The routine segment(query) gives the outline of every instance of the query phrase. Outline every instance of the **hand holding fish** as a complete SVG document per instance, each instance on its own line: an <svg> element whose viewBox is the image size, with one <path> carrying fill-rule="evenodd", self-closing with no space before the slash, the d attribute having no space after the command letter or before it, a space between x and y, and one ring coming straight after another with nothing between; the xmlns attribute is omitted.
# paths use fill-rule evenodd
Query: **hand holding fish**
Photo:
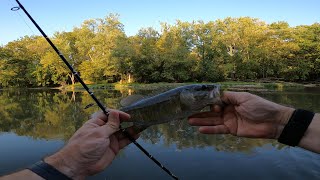
<svg viewBox="0 0 320 180"><path fill-rule="evenodd" d="M293 146L298 146L317 153L320 153L320 144L318 140L320 133L320 114L301 110L298 111L293 108L288 107L277 104L252 94L243 92L224 92L221 99L226 105L223 109L216 105L211 112L204 112L193 115L189 117L189 124L202 127L198 128L200 132L206 134L230 134L241 137L262 138L278 139L279 142Z"/></svg>
<svg viewBox="0 0 320 180"><path fill-rule="evenodd" d="M189 117L189 125L201 126L198 131L205 134L231 134L237 136L243 137L268 138L277 139L281 133L285 125L288 121L294 109L289 107L283 106L264 99L258 96L244 92L224 92L221 98L222 101L227 104L223 109L216 106L211 112L204 112L193 115Z"/></svg>
<svg viewBox="0 0 320 180"><path fill-rule="evenodd" d="M49 157L45 158L45 162L53 166L60 171L73 179L83 179L87 176L95 174L105 169L112 161L121 149L128 145L131 141L124 136L119 130L120 121L126 121L131 117L127 114L120 111L111 110L108 118L101 112L93 114L91 119L84 124L71 138L65 147L55 154ZM133 138L138 138L138 134L133 134ZM128 131L131 135L132 130L129 127Z"/></svg>

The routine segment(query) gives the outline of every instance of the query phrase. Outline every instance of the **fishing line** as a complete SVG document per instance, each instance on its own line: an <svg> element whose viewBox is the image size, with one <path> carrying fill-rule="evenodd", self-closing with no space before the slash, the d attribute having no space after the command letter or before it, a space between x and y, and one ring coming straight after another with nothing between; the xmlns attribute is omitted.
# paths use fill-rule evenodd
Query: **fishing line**
<svg viewBox="0 0 320 180"><path fill-rule="evenodd" d="M16 1L18 5L20 6L11 8L12 11L16 11L20 9L22 9L24 12L36 27L51 46L63 61L67 66L72 73L80 83L83 87L89 94L96 103L104 113L107 117L109 115L109 111L107 111L103 104L99 101L93 93L83 81L80 77L79 75L69 63L63 55L53 43L40 27L31 16L21 3L17 0ZM176 176L169 170L165 167L156 159L149 153L139 144L136 142L134 138L130 135L126 129L121 130L128 139L133 143L147 156L163 170L168 174L174 179L178 179L178 177Z"/></svg>
<svg viewBox="0 0 320 180"><path fill-rule="evenodd" d="M12 0L8 0L12 6L11 11L13 11L17 12L17 13L25 24L29 29L32 33L33 34L35 35L35 33L29 25L21 15L19 12L20 8L21 7L15 7L11 1Z"/></svg>

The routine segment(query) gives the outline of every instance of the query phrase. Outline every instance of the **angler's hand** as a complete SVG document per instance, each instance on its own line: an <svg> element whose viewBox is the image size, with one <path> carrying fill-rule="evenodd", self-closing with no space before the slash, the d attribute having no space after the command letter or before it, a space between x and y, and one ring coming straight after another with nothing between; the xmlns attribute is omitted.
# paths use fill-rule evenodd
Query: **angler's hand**
<svg viewBox="0 0 320 180"><path fill-rule="evenodd" d="M189 119L189 125L201 126L198 131L205 134L230 134L243 137L266 138L272 138L277 139L282 131L283 128L289 119L294 110L294 109L271 102L253 94L242 92L224 92L221 98L221 100L227 104L223 109L221 107L215 106L211 112L205 112L193 115Z"/></svg>
<svg viewBox="0 0 320 180"><path fill-rule="evenodd" d="M119 130L120 119L122 122L127 120L131 117L124 112L112 110L107 118L102 112L93 114L91 119L84 124L71 138L65 147L63 148L57 153L49 157L45 158L45 162L52 165L60 171L73 179L83 179L88 176L95 174L103 170L110 165L113 160L120 150L129 144L130 140L125 137ZM128 129L128 132L136 139L138 135L132 133L132 129Z"/></svg>

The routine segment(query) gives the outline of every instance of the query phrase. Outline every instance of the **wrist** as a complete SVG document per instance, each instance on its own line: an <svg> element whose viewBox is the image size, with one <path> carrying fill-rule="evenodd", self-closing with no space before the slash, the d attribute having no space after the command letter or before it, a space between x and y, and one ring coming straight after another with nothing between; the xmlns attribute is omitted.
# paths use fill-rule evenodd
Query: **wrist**
<svg viewBox="0 0 320 180"><path fill-rule="evenodd" d="M288 122L292 115L295 110L296 109L289 107L283 106L280 108L279 115L278 124L282 126L285 126Z"/></svg>
<svg viewBox="0 0 320 180"><path fill-rule="evenodd" d="M277 128L276 129L276 133L274 137L274 139L278 139L283 130L285 126L288 122L290 118L295 110L294 108L283 106L282 105L279 109L278 119L276 120L276 124L275 124Z"/></svg>
<svg viewBox="0 0 320 180"><path fill-rule="evenodd" d="M286 125L284 127L279 137L278 138L278 142L291 146L297 146L306 134L306 132L308 129L310 124L314 118L315 113L307 110L300 109L296 109L293 113Z"/></svg>
<svg viewBox="0 0 320 180"><path fill-rule="evenodd" d="M51 156L44 158L44 163L45 161L48 165L49 164L55 168L59 171L72 179L81 179L79 180L85 179L85 176L78 173L76 172L78 172L76 167L76 163L73 165L67 162L63 157L60 152L57 153Z"/></svg>

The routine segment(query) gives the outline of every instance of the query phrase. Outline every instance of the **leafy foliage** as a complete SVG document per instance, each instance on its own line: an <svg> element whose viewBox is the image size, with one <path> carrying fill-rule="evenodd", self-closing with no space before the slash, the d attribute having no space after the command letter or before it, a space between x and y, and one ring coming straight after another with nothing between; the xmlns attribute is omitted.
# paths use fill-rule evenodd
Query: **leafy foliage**
<svg viewBox="0 0 320 180"><path fill-rule="evenodd" d="M119 20L119 14L110 14L104 18L86 20L80 27L74 28L72 32L56 32L52 38L54 42L70 63L79 73L84 80L92 82L106 81L111 82L156 82L219 81L227 79L242 80L253 80L263 78L279 78L291 81L305 81L318 80L320 76L320 24L316 23L308 26L291 27L285 22L278 22L267 24L259 19L247 17L235 18L227 18L206 23L202 21L184 22L178 20L172 25L162 22L160 32L151 27L140 29L135 36L127 37L124 31L124 26ZM74 83L76 79L42 37L34 36L26 36L10 43L0 48L0 86L4 87L17 86L24 87L33 86L57 86Z"/></svg>

